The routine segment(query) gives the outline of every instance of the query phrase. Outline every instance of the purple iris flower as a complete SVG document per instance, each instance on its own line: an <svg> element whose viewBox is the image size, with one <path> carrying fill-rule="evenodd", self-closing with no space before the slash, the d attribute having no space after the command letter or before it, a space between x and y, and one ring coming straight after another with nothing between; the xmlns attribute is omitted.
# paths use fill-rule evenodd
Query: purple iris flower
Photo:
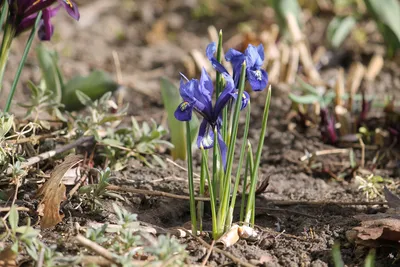
<svg viewBox="0 0 400 267"><path fill-rule="evenodd" d="M242 53L234 49L229 49L224 58L231 63L233 67L233 76L235 83L236 87L238 87L240 76L242 62L246 60L246 78L249 82L252 90L257 91L261 91L267 86L268 82L268 75L266 71L262 69L262 65L264 60L264 48L262 44L258 45L257 47L249 44L247 48L244 53Z"/></svg>
<svg viewBox="0 0 400 267"><path fill-rule="evenodd" d="M15 26L15 36L33 27L35 21L37 17L39 11L44 11L39 26L38 35L41 40L50 40L54 31L54 27L51 23L51 18L55 16L60 8L63 7L68 13L72 17L77 20L79 20L80 16L77 6L72 0L8 0L10 6L9 23ZM50 7L55 3L59 4L55 7Z"/></svg>
<svg viewBox="0 0 400 267"><path fill-rule="evenodd" d="M226 73L222 73L225 83L225 87L224 89L217 99L214 106L212 104L212 98L214 87L210 77L204 68L203 68L200 80L194 79L188 80L183 74L180 85L180 94L183 99L183 101L178 107L175 112L176 119L183 121L190 121L192 117L192 112L195 111L203 117L199 130L197 142L198 147L204 147L206 150L214 146L214 131L216 128L218 142L221 153L222 161L225 167L227 147L224 142L221 134L222 120L222 111L232 97L235 93L235 87L232 77Z"/></svg>

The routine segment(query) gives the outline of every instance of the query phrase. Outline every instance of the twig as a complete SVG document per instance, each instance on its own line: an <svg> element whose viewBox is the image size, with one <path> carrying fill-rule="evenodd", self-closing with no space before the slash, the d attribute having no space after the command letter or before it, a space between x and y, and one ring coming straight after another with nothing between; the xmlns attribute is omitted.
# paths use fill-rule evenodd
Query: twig
<svg viewBox="0 0 400 267"><path fill-rule="evenodd" d="M187 169L177 163L172 160L168 158L167 157L166 161L179 168L180 169L185 171L185 172L189 171ZM199 177L200 177L200 175L196 173L194 173L194 176Z"/></svg>
<svg viewBox="0 0 400 267"><path fill-rule="evenodd" d="M55 149L56 150L51 150L38 155L30 158L25 162L21 163L21 168L26 168L35 164L43 160L45 160L55 156L56 155L72 149L89 141L95 140L93 136L84 136L71 143ZM12 168L8 168L7 170L7 174L11 174L12 172Z"/></svg>
<svg viewBox="0 0 400 267"><path fill-rule="evenodd" d="M101 266L111 266L112 262L100 256L90 256L86 255L82 257L80 263L84 266L85 266L89 264L93 264Z"/></svg>
<svg viewBox="0 0 400 267"><path fill-rule="evenodd" d="M83 174L81 178L69 192L68 195L68 199L69 201L76 192L79 188L82 183L87 179L87 174L85 174L87 173Z"/></svg>
<svg viewBox="0 0 400 267"><path fill-rule="evenodd" d="M208 249L210 249L218 253L222 254L227 257L231 259L237 266L254 267L256 267L255 266L249 263L245 262L233 255L227 252L215 247L212 247L206 242L200 238L196 236L191 234L190 232L185 229L184 230L195 239L202 245L206 247Z"/></svg>
<svg viewBox="0 0 400 267"><path fill-rule="evenodd" d="M19 187L19 177L16 177L16 182L15 191L11 205L11 207L14 205L17 198ZM10 213L10 211L8 211L8 213L2 218L5 220L6 220Z"/></svg>
<svg viewBox="0 0 400 267"><path fill-rule="evenodd" d="M361 167L363 168L365 164L365 145L361 137L360 136L359 141L361 148Z"/></svg>
<svg viewBox="0 0 400 267"><path fill-rule="evenodd" d="M290 210L284 209L274 208L256 207L256 210L259 210L269 212L291 213L297 215L298 215L315 219L319 219L317 218L319 217L311 215L304 213Z"/></svg>
<svg viewBox="0 0 400 267"><path fill-rule="evenodd" d="M139 189L128 187L123 187L114 185L110 185L106 187L106 189L116 191L128 192L133 193L146 195L159 196L173 198L178 199L189 200L189 196L184 195L180 195L159 191L153 191L149 190ZM205 197L196 197L196 200L201 201L209 201L209 198Z"/></svg>
<svg viewBox="0 0 400 267"><path fill-rule="evenodd" d="M29 212L32 210L26 207L16 207L16 210L19 211L25 211ZM2 207L4 208L0 208L0 213L3 212L9 212L11 208L12 207Z"/></svg>
<svg viewBox="0 0 400 267"><path fill-rule="evenodd" d="M342 154L349 153L350 150L348 149L326 149L328 150L323 150L317 151L311 154L311 155L316 156L328 155L333 154ZM309 159L310 158L310 154L308 153L300 158L301 161L304 161Z"/></svg>
<svg viewBox="0 0 400 267"><path fill-rule="evenodd" d="M369 81L374 81L376 77L380 72L384 64L384 61L381 55L375 54L369 63L367 70L365 74L365 79Z"/></svg>
<svg viewBox="0 0 400 267"><path fill-rule="evenodd" d="M45 249L43 248L41 248L39 255L39 257L37 261L37 266L35 267L42 267L43 265L44 259Z"/></svg>
<svg viewBox="0 0 400 267"><path fill-rule="evenodd" d="M344 206L361 205L371 206L376 205L387 205L387 201L381 202L353 201L353 202L317 201L307 201L285 200L279 200L262 198L266 203L273 205L281 206L302 205L340 205ZM191 199L186 195L179 195L171 193L161 192L163 191L153 191L149 190L139 189L128 187L122 187L114 185L110 185L105 188L110 190L134 193L139 194L155 196L165 197L177 199L187 200ZM195 201L210 201L209 197L195 197Z"/></svg>
<svg viewBox="0 0 400 267"><path fill-rule="evenodd" d="M206 255L206 256L202 262L202 266L201 264L202 267L206 266L206 264L210 256L213 249L214 248L215 240L213 240L210 246Z"/></svg>
<svg viewBox="0 0 400 267"><path fill-rule="evenodd" d="M82 245L101 256L115 264L119 266L122 266L115 258L113 254L109 251L103 247L92 241L79 234L76 236L76 240Z"/></svg>

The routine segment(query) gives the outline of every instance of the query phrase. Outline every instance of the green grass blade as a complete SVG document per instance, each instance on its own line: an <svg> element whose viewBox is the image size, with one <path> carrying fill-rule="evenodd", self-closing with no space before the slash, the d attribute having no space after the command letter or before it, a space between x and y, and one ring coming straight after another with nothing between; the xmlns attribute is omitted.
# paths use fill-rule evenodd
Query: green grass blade
<svg viewBox="0 0 400 267"><path fill-rule="evenodd" d="M62 96L63 80L60 75L61 73L58 67L58 58L56 52L54 51L47 50L44 45L40 44L36 48L36 54L42 74L42 76L45 82L47 90L53 91L53 97L58 101L56 102L61 102Z"/></svg>
<svg viewBox="0 0 400 267"><path fill-rule="evenodd" d="M332 254L333 262L335 267L343 267L345 266L342 258L340 250L340 246L339 243L335 243L333 246L332 250Z"/></svg>
<svg viewBox="0 0 400 267"><path fill-rule="evenodd" d="M27 56L32 44L33 39L35 36L36 31L42 16L42 12L41 10L38 14L33 27L30 34L25 47L22 57L17 69L7 100L5 108L5 112L9 112L10 106L11 108L11 103L15 93L16 87L18 83L21 73L26 61ZM0 79L0 83L2 82Z"/></svg>
<svg viewBox="0 0 400 267"><path fill-rule="evenodd" d="M262 149L264 145L264 140L267 128L267 124L269 112L270 103L271 99L271 86L269 86L265 105L263 114L262 125L261 131L255 158L254 167L252 170L250 190L248 198L248 200L246 208L245 222L249 223L251 218L251 210L253 206L253 202L256 189L258 170L260 163L262 151Z"/></svg>
<svg viewBox="0 0 400 267"><path fill-rule="evenodd" d="M252 156L252 151L251 144L248 140L247 146L247 150L246 165L245 170L243 183L241 204L240 211L240 219L239 219L241 222L244 221L244 215L246 199L246 195L247 183L248 173L251 168L250 161L253 161Z"/></svg>
<svg viewBox="0 0 400 267"><path fill-rule="evenodd" d="M248 140L247 140L250 122L251 109L250 102L250 100L248 103L246 115L246 119L244 132L243 137L243 142L241 148L240 154L235 181L234 188L232 192L232 196L230 205L228 217L226 221L225 226L226 229L230 228L232 223L233 217L233 212L235 207L237 194L238 190L241 173L241 171L245 156L246 148Z"/></svg>
<svg viewBox="0 0 400 267"><path fill-rule="evenodd" d="M217 225L216 202L214 191L213 184L210 178L210 176L207 158L207 154L203 147L202 149L201 147L202 155L202 156L204 160L204 165L205 175L208 183L210 196L211 213L212 221L212 229L213 239L215 240L218 238Z"/></svg>
<svg viewBox="0 0 400 267"><path fill-rule="evenodd" d="M374 267L375 265L375 257L376 253L375 249L371 249L368 254L365 260L364 267Z"/></svg>
<svg viewBox="0 0 400 267"><path fill-rule="evenodd" d="M246 62L243 62L242 66L238 92L237 99L235 103L233 112L234 112L233 118L233 122L231 134L229 142L227 145L228 147L226 168L223 187L224 191L219 209L219 213L222 219L218 222L220 229L224 228L226 219L228 214L228 209L229 201L231 186L231 176L234 158L235 147L238 129L239 121L240 110L242 103L241 99L244 91L245 84L246 66Z"/></svg>
<svg viewBox="0 0 400 267"><path fill-rule="evenodd" d="M193 171L192 151L191 142L190 123L186 121L186 142L187 158L188 180L189 187L190 203L190 209L192 228L192 234L197 235L197 224L196 213L195 194L194 190Z"/></svg>

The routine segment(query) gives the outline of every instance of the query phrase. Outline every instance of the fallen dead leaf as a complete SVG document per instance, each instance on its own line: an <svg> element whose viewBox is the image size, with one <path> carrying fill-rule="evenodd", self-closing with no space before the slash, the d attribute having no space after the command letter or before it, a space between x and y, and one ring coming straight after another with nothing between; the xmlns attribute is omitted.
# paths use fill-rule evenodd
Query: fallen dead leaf
<svg viewBox="0 0 400 267"><path fill-rule="evenodd" d="M387 199L388 205L389 207L395 209L400 209L400 198L389 190L385 185L384 188L384 194L386 201Z"/></svg>
<svg viewBox="0 0 400 267"><path fill-rule="evenodd" d="M71 154L66 157L64 162L59 165L55 167L51 174L49 180L38 190L37 197L43 197L38 209L38 213L43 216L41 222L41 229L52 227L61 222L64 216L59 214L60 204L66 197L66 188L62 181L63 178L67 171L82 160L80 156Z"/></svg>
<svg viewBox="0 0 400 267"><path fill-rule="evenodd" d="M9 246L2 251L0 253L0 267L15 267L17 266L16 259L17 255L16 255Z"/></svg>

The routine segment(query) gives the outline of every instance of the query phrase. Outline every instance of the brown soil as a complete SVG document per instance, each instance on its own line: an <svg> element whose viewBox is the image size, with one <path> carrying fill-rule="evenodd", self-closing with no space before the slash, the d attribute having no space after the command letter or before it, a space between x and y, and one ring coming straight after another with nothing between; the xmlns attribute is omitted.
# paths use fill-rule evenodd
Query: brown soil
<svg viewBox="0 0 400 267"><path fill-rule="evenodd" d="M352 216L361 213L376 213L381 208L347 207L336 205L295 205L279 207L264 199L311 201L364 201L366 196L357 187L353 180L335 180L326 172L327 168L336 174L349 161L346 155L330 155L316 159L324 168L312 169L298 159L307 151L311 152L332 148L322 143L317 129L305 131L288 131L287 115L290 109L290 101L285 90L275 87L273 91L268 131L260 165L260 179L270 178L268 188L257 200L256 224L263 228L260 240L254 243L241 241L227 250L237 257L254 264L264 261L260 266L332 266L331 249L335 241L340 241L343 258L347 266L361 266L369 249L349 243L345 236L346 231L359 224ZM224 30L227 39L236 31L237 21L246 21L250 18L236 17L235 21L229 20L229 16L237 13L234 7L218 10L225 16L217 15L200 19L192 19L193 8L184 1L132 1L116 1L94 0L81 2L81 21L77 24L62 13L53 21L56 27L54 39L47 45L59 51L61 58L61 66L67 77L77 74L85 74L96 68L115 73L112 51L118 52L122 70L122 83L126 88L126 95L130 104L129 113L141 119L155 118L159 122L163 121L164 115L160 96L159 78L165 76L177 83L180 71L184 71L182 60L192 48L204 50L207 44L207 26L211 24ZM190 220L188 202L174 199L125 194L127 202L119 204L138 215L138 220L165 228L181 226ZM127 170L115 174L113 183L180 194L187 194L186 173L173 165L168 165L168 169L143 167L140 163L132 161ZM72 206L65 207L66 218L63 223L53 229L44 231L42 235L45 242L58 244L58 251L78 251L77 246L67 244L73 233L73 221L83 225L91 221L105 222L113 220L110 205L105 200L105 210L98 214L91 213L86 207L74 210ZM395 94L400 91L400 72L398 67L388 64L373 85L364 85L376 90L376 94L388 93ZM266 95L265 91L254 98L250 138L255 145L259 134L261 107ZM377 248L377 266L394 266L390 255L397 255L397 249ZM182 239L182 243L187 243L193 262L200 263L207 252L192 240ZM33 51L31 52L27 67L23 73L23 81L30 79L37 81L39 76ZM376 173L395 180L400 177L392 161L377 168ZM230 259L213 252L208 262L209 266L220 266L231 263ZM23 44L22 37L11 55L10 69L15 69ZM270 21L267 15L270 10L264 8L253 16L253 20ZM165 21L166 31L161 30L153 37L148 32L160 21ZM24 89L20 87L16 102L25 100L26 95ZM14 113L23 114L22 110L14 105ZM21 188L21 197L29 193L28 189ZM12 75L8 75L5 80L10 83Z"/></svg>

